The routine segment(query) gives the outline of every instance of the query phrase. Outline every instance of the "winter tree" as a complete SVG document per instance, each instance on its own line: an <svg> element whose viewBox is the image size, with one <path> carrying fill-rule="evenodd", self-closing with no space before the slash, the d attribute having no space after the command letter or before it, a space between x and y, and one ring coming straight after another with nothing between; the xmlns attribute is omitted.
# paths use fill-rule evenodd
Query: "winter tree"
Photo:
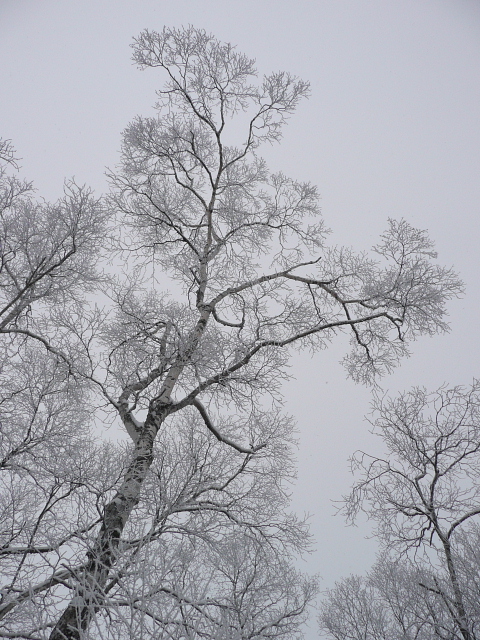
<svg viewBox="0 0 480 640"><path fill-rule="evenodd" d="M6 294L25 302L12 304L11 343L43 354L61 373L53 411L57 426L75 430L75 438L64 442L59 435L58 466L50 473L63 492L72 488L64 504L45 494L48 518L30 508L30 519L16 529L9 525L3 552L9 570L1 607L3 637L49 637L53 640L89 638L193 637L241 638L296 637L315 586L290 567L289 554L309 547L305 525L289 513L286 482L293 474L290 452L292 421L281 412L281 385L287 378L285 367L291 348L322 350L340 333L350 333L352 350L344 360L350 377L366 383L394 367L417 336L446 330L445 302L462 290L455 273L434 263L436 255L426 233L392 220L371 256L327 244L327 231L319 214L316 187L268 171L258 151L263 142L278 143L286 120L308 93L308 84L281 71L258 80L254 61L198 29L144 31L134 42L134 60L141 69L157 69L166 84L157 94L156 117L137 117L124 131L120 167L111 173L112 192L99 211L100 217L109 214L108 250L115 246L124 271L115 278L95 275L86 262L96 254L98 223L69 227L71 212L96 210L85 190L75 189L57 209L29 209L34 220L54 220L70 229L60 250L59 276L51 275L42 254L21 263L26 272L16 284L5 264ZM116 419L128 435L128 443L104 446L90 435ZM85 295L96 281L106 304L102 310L86 304ZM30 387L19 383L19 391L6 392L12 407ZM28 276L36 282L24 299L17 290ZM50 468L49 456L38 454L35 468ZM23 461L28 449L6 478L23 473ZM19 427L20 440L32 421L28 413ZM54 422L32 410L44 430ZM82 240L70 241L79 228Z"/></svg>
<svg viewBox="0 0 480 640"><path fill-rule="evenodd" d="M431 640L435 638L443 640L458 640L458 636L455 625L448 610L435 593L421 586L433 579L433 573L425 566L419 566L415 563L382 554L370 572L365 576L352 575L337 582L333 588L328 590L320 605L319 620L322 636L339 640Z"/></svg>
<svg viewBox="0 0 480 640"><path fill-rule="evenodd" d="M357 453L353 460L355 469L362 473L346 503L346 515L353 519L361 508L376 522L376 535L391 555L400 559L394 564L381 560L366 583L383 594L378 603L392 597L408 573L407 587L390 610L398 628L399 607L409 607L415 628L426 630L427 637L472 640L479 637L480 612L479 595L480 559L478 553L480 514L480 385L476 380L470 388L442 388L433 394L417 388L394 399L377 398L375 405L376 417L373 423L375 431L381 435L389 453L383 458ZM332 591L321 613L322 625L335 637L352 637L345 633L335 634L333 625L327 620L336 618L342 608L349 611L353 608L337 590L349 587L347 581ZM349 599L363 611L367 610L354 591L349 589ZM364 598L370 609L373 605L371 598ZM374 619L373 613L368 609L367 619ZM393 571L394 579L387 580L388 573ZM370 632L365 637L378 637ZM411 594L416 594L412 606ZM416 632L406 637L418 637Z"/></svg>

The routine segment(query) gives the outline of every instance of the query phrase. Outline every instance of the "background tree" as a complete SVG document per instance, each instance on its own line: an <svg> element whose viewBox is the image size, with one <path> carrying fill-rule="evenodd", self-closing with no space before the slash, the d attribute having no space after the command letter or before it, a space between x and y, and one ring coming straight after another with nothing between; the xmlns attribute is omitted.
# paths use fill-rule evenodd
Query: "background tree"
<svg viewBox="0 0 480 640"><path fill-rule="evenodd" d="M320 605L319 622L321 632L336 640L428 640L434 638L445 640L459 639L458 630L448 610L435 593L421 586L431 581L433 577L427 566L417 566L415 562L408 562L404 557L400 560L382 554L370 572L365 576L350 576L337 582L333 588L328 590Z"/></svg>
<svg viewBox="0 0 480 640"><path fill-rule="evenodd" d="M106 635L117 625L116 637L139 637L154 625L186 635L207 634L247 636L293 634L312 592L278 556L280 551L305 548L305 528L287 514L284 479L292 423L280 413L280 385L285 378L289 347L322 349L343 330L351 334L352 352L345 362L352 378L367 382L395 365L417 335L445 330L445 302L462 290L455 273L434 263L435 254L428 236L405 223L393 221L370 257L326 244L326 231L319 216L316 188L270 173L256 151L262 142L278 142L284 122L308 91L307 84L285 73L273 73L256 86L254 62L199 29L144 31L134 44L134 58L141 68L159 67L168 81L158 94L158 118L137 118L124 132L121 166L112 176L111 208L118 215L111 228L120 229L126 275L103 287L112 302L108 317L99 318L80 306L76 315L56 312L48 343L57 352L69 336L62 353L76 377L92 382L90 415L105 399L113 416L120 419L132 442L124 454L115 455L109 476L114 485L95 499L96 516L81 534L86 556L70 552L67 540L62 561L70 576L42 589L44 625L56 623L50 637L54 640ZM194 560L205 557L204 571L216 577L202 583L231 585L214 607L206 606L201 579L179 578L183 591L174 590L173 605L163 605L168 582L168 558L181 567L191 566L182 549L195 549ZM234 549L245 544L251 540L253 568L239 562L223 566L204 545L225 541ZM12 617L17 605L25 612L41 589L31 586L29 599L10 599ZM160 567L153 590L146 587L151 566ZM261 613L248 596L250 588L260 592ZM267 566L281 567L285 578L274 581ZM60 606L72 596L61 616ZM149 602L136 600L142 591ZM189 626L200 613L202 621Z"/></svg>
<svg viewBox="0 0 480 640"><path fill-rule="evenodd" d="M408 571L412 593L420 600L426 600L430 608L416 615L417 624L425 624L433 637L473 639L477 637L480 611L478 604L478 576L480 567L477 549L480 508L480 384L475 380L470 388L443 388L432 394L417 388L392 400L377 397L375 405L376 415L373 425L386 444L388 455L382 459L361 452L355 455L352 465L363 474L346 501L346 514L352 520L361 508L377 523L375 534L388 549L402 553L401 571ZM374 572L377 587L380 579L386 585L385 568L380 564ZM383 594L392 594L393 580L383 590ZM411 600L405 593L403 605ZM416 570L408 566L411 561L414 567L424 567Z"/></svg>
<svg viewBox="0 0 480 640"><path fill-rule="evenodd" d="M78 187L72 182L66 184L64 197L54 205L35 199L32 184L17 177L18 163L10 141L0 140L0 326L2 358L0 368L0 560L2 581L0 591L0 634L6 638L20 628L28 638L32 629L49 628L44 612L35 608L35 597L43 598L52 587L72 575L61 563L77 558L79 538L100 519L95 505L115 482L115 474L102 473L102 467L113 472L107 450L95 445L87 409L88 390L78 371L82 353L64 333L58 320L63 317L79 317L85 308L87 295L101 279L95 267L105 227L106 209L87 189Z"/></svg>
<svg viewBox="0 0 480 640"><path fill-rule="evenodd" d="M53 205L34 199L34 190L31 183L18 179L17 175L8 169L19 169L11 142L0 139L0 332L11 337L29 336L41 341L47 348L47 329L52 333L57 326L54 315L64 308L81 302L99 280L95 267L105 229L106 211L100 201L94 199L89 189L77 186L73 181L66 182L64 197Z"/></svg>

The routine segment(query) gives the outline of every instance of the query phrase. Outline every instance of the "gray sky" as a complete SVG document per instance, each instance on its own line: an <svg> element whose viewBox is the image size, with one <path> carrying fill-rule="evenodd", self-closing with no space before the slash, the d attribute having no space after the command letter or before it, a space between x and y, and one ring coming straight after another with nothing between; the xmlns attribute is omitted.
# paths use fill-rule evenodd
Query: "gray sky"
<svg viewBox="0 0 480 640"><path fill-rule="evenodd" d="M150 114L156 88L163 82L154 71L140 73L131 63L129 44L141 29L192 24L238 46L239 50L256 59L260 73L285 69L312 82L311 99L300 106L288 127L282 145L264 150L271 167L320 186L323 212L335 242L368 249L384 229L388 217L404 218L415 226L428 229L437 246L441 263L455 266L468 285L465 299L450 304L452 332L448 335L422 339L414 346L412 357L381 385L393 392L415 385L468 384L480 371L480 280L480 3L476 0L131 0L0 0L0 136L12 139L22 159L22 174L35 182L40 195L52 200L60 196L64 177L74 176L100 193L106 189L104 166L115 166L121 131L136 113ZM297 417L300 440L298 482L293 492L296 509L310 512L319 549L308 566L322 575L324 588L350 572L364 572L374 559L376 543L364 539L366 528L346 528L340 517L333 517L332 499L338 499L350 486L347 458L357 448L373 450L377 445L362 417L368 409L369 391L346 380L338 361L343 356L341 343L328 352L294 359L292 372L297 378L286 387L287 410Z"/></svg>

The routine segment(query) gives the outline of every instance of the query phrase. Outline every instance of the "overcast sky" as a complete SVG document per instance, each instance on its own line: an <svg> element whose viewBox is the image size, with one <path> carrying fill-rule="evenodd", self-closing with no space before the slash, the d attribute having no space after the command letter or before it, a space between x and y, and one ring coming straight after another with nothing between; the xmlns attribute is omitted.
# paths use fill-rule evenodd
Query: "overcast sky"
<svg viewBox="0 0 480 640"><path fill-rule="evenodd" d="M192 24L208 31L256 59L260 73L285 69L311 82L311 95L291 120L281 145L264 151L271 168L317 184L322 195L322 210L335 242L366 249L376 242L389 217L404 218L415 226L428 229L437 246L441 263L455 266L468 286L465 298L450 305L452 333L420 340L400 369L381 383L393 392L415 385L468 384L480 373L480 123L480 1L471 0L0 0L0 136L12 139L22 159L22 174L34 181L40 195L52 201L61 195L63 179L73 176L101 193L107 188L103 168L116 164L122 128L137 114L149 114L162 79L154 69L141 73L130 63L130 39L143 29ZM296 378L285 389L288 411L296 416L300 438L298 482L293 492L296 510L310 512L319 548L308 567L322 575L324 588L348 573L366 571L374 559L376 543L364 539L366 528L346 528L340 517L333 517L332 500L339 499L352 482L346 459L358 448L370 450L377 446L362 416L368 411L370 392L348 381L339 363L343 345L337 344L328 352L294 359L292 371Z"/></svg>

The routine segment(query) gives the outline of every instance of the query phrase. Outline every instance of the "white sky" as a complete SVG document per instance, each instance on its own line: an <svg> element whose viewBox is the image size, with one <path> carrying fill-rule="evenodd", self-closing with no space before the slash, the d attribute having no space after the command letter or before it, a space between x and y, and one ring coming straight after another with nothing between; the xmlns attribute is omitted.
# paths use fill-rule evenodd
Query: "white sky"
<svg viewBox="0 0 480 640"><path fill-rule="evenodd" d="M336 242L368 249L385 227L387 217L404 218L415 226L428 229L437 246L442 264L454 265L468 285L465 299L450 304L452 334L419 340L410 359L381 385L393 391L416 385L467 384L480 372L479 320L480 226L480 2L476 0L135 0L0 0L0 136L12 139L22 159L23 174L34 181L41 196L52 200L60 196L64 177L74 176L100 193L105 190L104 166L115 166L121 131L136 113L149 114L156 89L162 82L154 71L140 73L131 65L129 43L141 29L192 24L238 46L239 50L256 59L260 73L284 69L311 81L312 95L292 119L281 145L264 151L272 168L319 185L324 216ZM309 569L320 572L325 588L345 574L366 571L375 556L375 543L364 539L366 528L346 528L339 517L333 518L331 500L340 498L352 482L346 458L357 448L372 450L376 445L362 417L368 409L369 391L345 380L345 373L338 364L343 352L340 345L325 353L295 358L292 370L297 379L286 387L287 409L296 416L300 433L299 478L293 495L296 509L310 512L319 550L309 561Z"/></svg>

